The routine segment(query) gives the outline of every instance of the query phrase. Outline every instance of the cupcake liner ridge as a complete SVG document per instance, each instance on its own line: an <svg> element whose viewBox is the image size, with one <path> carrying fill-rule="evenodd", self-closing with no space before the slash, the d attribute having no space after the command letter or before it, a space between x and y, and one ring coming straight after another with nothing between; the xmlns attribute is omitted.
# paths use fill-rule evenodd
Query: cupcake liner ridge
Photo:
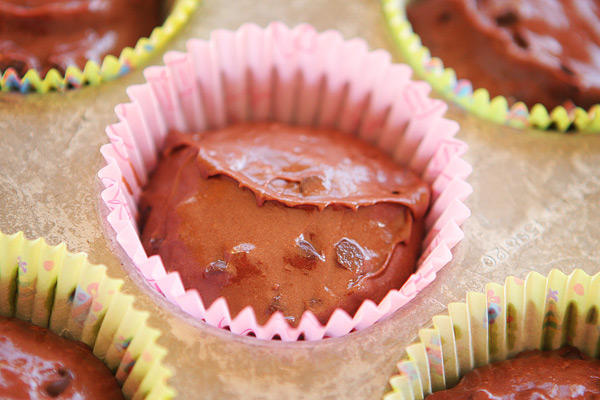
<svg viewBox="0 0 600 400"><path fill-rule="evenodd" d="M148 38L144 37L140 38L134 46L122 49L118 57L111 55L105 56L100 64L89 59L83 68L72 65L67 67L64 75L54 68L49 70L45 76L41 77L38 71L30 68L22 77L12 67L0 72L0 92L14 92L29 93L33 92L46 93L53 90L64 91L74 88L79 88L86 85L96 85L116 79L141 66L145 63L173 37L183 26L197 7L201 0L176 0L171 11L161 26L155 27Z"/></svg>
<svg viewBox="0 0 600 400"><path fill-rule="evenodd" d="M600 273L592 276L578 269L567 275L558 270L552 270L547 277L531 271L524 280L511 276L507 278L504 285L488 282L483 293L468 292L466 303L452 303L448 305L448 315L433 316L433 326L419 331L417 341L406 348L406 357L397 364L399 373L389 380L392 391L383 396L385 400L422 399L433 392L455 386L461 377L474 369L487 364L512 358L523 351L532 350L555 350L567 345L573 346L592 358L600 357L600 349L597 345L600 335L600 326L597 316L600 305Z"/></svg>
<svg viewBox="0 0 600 400"><path fill-rule="evenodd" d="M27 240L22 231L10 236L0 232L0 315L28 321L52 331L71 340L80 341L91 347L94 355L103 361L114 374L126 399L138 398L169 399L174 397L175 392L166 381L173 373L161 363L168 351L155 343L161 332L145 324L149 314L133 309L133 297L120 292L123 281L106 276L106 266L90 264L85 253L70 253L63 242L57 246L49 246L44 239Z"/></svg>
<svg viewBox="0 0 600 400"><path fill-rule="evenodd" d="M491 98L488 91L484 88L474 89L472 83L467 79L457 79L455 71L451 68L445 68L442 60L432 56L429 50L421 44L421 39L414 31L406 15L405 7L410 0L381 0L382 9L390 32L403 59L414 69L418 76L430 83L434 89L456 104L479 117L490 120L496 123L520 129L529 128L544 130L555 130L563 132L570 130L585 133L600 133L600 103L594 105L587 110L573 105L558 106L551 110L539 103L529 109L523 102L518 101L509 106L508 100L503 96Z"/></svg>

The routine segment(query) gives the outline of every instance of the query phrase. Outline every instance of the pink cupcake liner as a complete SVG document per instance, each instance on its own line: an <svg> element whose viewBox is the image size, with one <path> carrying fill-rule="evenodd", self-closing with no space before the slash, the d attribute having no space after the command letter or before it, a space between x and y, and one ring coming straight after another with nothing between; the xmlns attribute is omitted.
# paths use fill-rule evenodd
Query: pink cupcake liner
<svg viewBox="0 0 600 400"><path fill-rule="evenodd" d="M460 126L455 122L442 117L448 107L444 102L428 97L431 89L427 83L411 81L412 71L407 65L392 64L390 54L384 50L369 51L365 41L358 39L345 41L338 31L318 33L309 25L300 25L292 30L277 21L264 29L252 24L243 25L237 32L218 30L213 32L209 41L189 40L186 53L170 52L164 56L165 66L148 67L144 72L147 83L128 87L127 93L132 102L116 106L119 122L106 128L111 143L101 147L101 151L108 165L98 172L105 189L100 196L110 211L107 221L114 231L118 242L145 278L169 300L194 317L239 334L253 333L257 338L270 339L276 336L285 341L295 341L301 336L309 340L341 336L355 330L363 329L388 316L412 299L435 278L437 272L452 259L451 249L464 237L460 226L471 213L463 202L473 190L465 180L473 169L462 158L469 146L454 137ZM353 317L341 309L336 310L324 327L310 311L305 312L297 328L292 328L280 313L275 313L264 327L258 324L253 310L249 305L233 319L225 299L218 299L207 309L196 289L185 290L178 272L167 273L159 256L147 256L141 244L136 221L140 193L156 163L167 133L173 129L190 132L219 128L232 123L247 120L270 120L301 125L336 128L379 146L399 163L419 173L432 187L432 202L426 218L426 233L416 271L399 290L392 289L378 305L367 299Z"/></svg>

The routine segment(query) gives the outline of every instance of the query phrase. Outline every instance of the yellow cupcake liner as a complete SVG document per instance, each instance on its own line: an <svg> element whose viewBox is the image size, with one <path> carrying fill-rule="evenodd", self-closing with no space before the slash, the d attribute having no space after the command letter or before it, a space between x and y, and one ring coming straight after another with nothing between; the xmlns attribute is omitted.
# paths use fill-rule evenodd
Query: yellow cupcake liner
<svg viewBox="0 0 600 400"><path fill-rule="evenodd" d="M148 313L133 309L133 296L124 294L120 291L123 281L106 277L106 266L89 264L86 254L68 252L64 243L57 246L48 246L43 239L29 240L20 232L13 235L0 234L0 315L19 318L49 329L58 334L73 340L82 341L92 348L95 355L102 360L114 373L126 399L172 399L176 392L168 385L167 380L173 373L161 363L168 351L155 343L161 332L147 326Z"/></svg>
<svg viewBox="0 0 600 400"><path fill-rule="evenodd" d="M399 51L405 62L409 64L421 78L429 82L435 90L468 111L482 118L487 119L496 123L517 128L533 128L543 130L552 129L564 132L568 130L590 133L600 133L600 103L593 106L588 110L575 106L567 108L559 106L550 111L541 104L537 104L530 109L522 102L517 102L509 106L507 99L501 95L491 99L489 93L485 88L473 89L472 83L466 79L457 80L455 71L451 68L445 68L441 59L431 56L429 49L422 45L420 38L413 30L411 25L406 16L405 6L409 0L381 0L384 15L391 33Z"/></svg>
<svg viewBox="0 0 600 400"><path fill-rule="evenodd" d="M15 92L28 93L32 92L45 93L52 90L64 91L73 88L78 88L85 85L97 85L120 77L137 68L146 64L149 59L160 51L165 45L182 27L188 20L193 11L198 7L200 0L176 0L170 13L162 25L155 28L148 38L141 37L133 48L129 47L124 48L118 58L112 55L105 56L100 66L97 62L88 60L83 70L77 66L69 66L66 70L64 76L56 69L51 69L43 79L36 69L29 69L22 78L14 69L9 68L5 71L0 71L0 92Z"/></svg>
<svg viewBox="0 0 600 400"><path fill-rule="evenodd" d="M398 363L399 374L390 379L392 391L384 396L384 400L422 399L433 392L452 387L467 373L486 364L511 358L523 351L536 349L545 350L554 350L566 345L574 346L590 357L599 358L600 322L599 318L600 302L600 273L591 277L581 270L576 270L567 276L558 270L552 270L547 278L533 271L523 280L511 276L507 278L504 286L493 283L486 284L485 293L468 292L466 303L453 303L448 306L448 315L438 315L433 318L433 326L419 331L419 341L406 348L406 358Z"/></svg>

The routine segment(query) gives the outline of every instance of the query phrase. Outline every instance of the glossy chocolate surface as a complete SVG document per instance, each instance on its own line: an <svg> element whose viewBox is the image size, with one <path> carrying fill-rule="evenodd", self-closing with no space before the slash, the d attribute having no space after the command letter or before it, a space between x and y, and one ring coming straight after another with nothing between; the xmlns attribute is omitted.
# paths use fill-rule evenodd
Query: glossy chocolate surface
<svg viewBox="0 0 600 400"><path fill-rule="evenodd" d="M407 14L415 32L420 35L423 44L429 48L433 56L440 57L446 66L454 69L459 79L465 78L471 80L475 88L483 87L489 90L491 96L504 95L510 102L523 101L530 107L539 102L550 108L572 101L585 109L600 102L600 1L596 0L478 0L416 0L409 3Z"/></svg>
<svg viewBox="0 0 600 400"><path fill-rule="evenodd" d="M123 399L120 389L114 377L107 367L93 355L91 349L84 344L63 338L44 328L16 319L0 317L0 399L47 399L70 400Z"/></svg>
<svg viewBox="0 0 600 400"><path fill-rule="evenodd" d="M142 242L148 254L160 254L168 271L179 271L186 288L197 288L206 306L222 295L226 298L234 316L249 304L253 307L259 322L264 324L274 312L280 311L292 325L297 324L304 310L312 310L324 324L335 308L340 307L353 314L366 297L378 303L391 288L399 288L413 271L421 240L422 218L428 206L429 192L425 184L414 174L400 167L380 152L356 138L335 131L299 128L267 123L235 125L220 131L191 135L172 133L167 140L167 147L142 196L140 210L142 217Z"/></svg>
<svg viewBox="0 0 600 400"><path fill-rule="evenodd" d="M575 348L566 346L558 350L542 352L537 350L520 353L516 358L480 367L464 376L458 385L451 389L435 393L427 397L428 400L463 399L563 399L596 399L600 397L600 360L591 360Z"/></svg>
<svg viewBox="0 0 600 400"><path fill-rule="evenodd" d="M22 77L27 70L34 68L43 76L53 67L64 73L68 65L76 65L83 69L87 60L92 60L100 63L107 54L118 56L123 48L127 46L133 47L139 38L148 36L154 27L159 25L162 13L160 0L30 0L26 1L0 0L0 72L12 66Z"/></svg>

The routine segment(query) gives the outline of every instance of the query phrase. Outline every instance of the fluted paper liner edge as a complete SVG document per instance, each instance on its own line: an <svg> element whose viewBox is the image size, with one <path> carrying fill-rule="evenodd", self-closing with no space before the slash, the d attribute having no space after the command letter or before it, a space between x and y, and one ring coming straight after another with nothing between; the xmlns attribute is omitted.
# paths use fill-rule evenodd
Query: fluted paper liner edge
<svg viewBox="0 0 600 400"><path fill-rule="evenodd" d="M27 240L22 231L11 236L0 232L0 315L18 318L49 329L62 336L85 343L92 348L94 354L106 364L113 372L127 399L171 399L176 394L166 381L173 373L161 363L167 351L155 343L160 333L146 325L148 314L132 308L133 297L120 292L123 281L106 277L106 266L90 264L85 254L68 252L64 243L57 246L49 246L43 239Z"/></svg>
<svg viewBox="0 0 600 400"><path fill-rule="evenodd" d="M517 128L554 129L561 131L572 129L579 132L600 133L600 103L593 106L588 110L576 106L568 109L563 106L559 106L549 110L541 104L537 104L530 109L522 102L518 101L510 106L505 96L498 96L491 98L486 88L474 88L471 82L467 79L457 79L455 71L451 68L445 68L441 59L431 56L429 49L422 45L420 38L413 30L411 25L406 16L405 6L409 0L381 0L384 15L393 38L402 57L416 72L418 76L431 84L433 88L461 107L478 116L492 121L496 123Z"/></svg>
<svg viewBox="0 0 600 400"><path fill-rule="evenodd" d="M42 78L37 70L31 68L21 77L12 67L0 72L0 91L4 92L39 93L46 93L53 90L64 91L73 88L79 88L85 85L96 85L116 79L143 65L153 56L158 53L173 36L182 28L198 5L201 0L177 0L163 24L154 28L148 38L143 37L138 40L133 48L127 47L123 49L118 57L111 55L105 56L100 64L89 59L83 69L74 65L67 67L65 73L61 74L58 70L52 69Z"/></svg>
<svg viewBox="0 0 600 400"><path fill-rule="evenodd" d="M469 292L466 297L466 303L453 303L448 306L448 315L439 315L433 318L433 326L419 331L419 340L406 348L406 358L397 364L399 373L390 379L392 391L384 396L384 400L422 399L433 392L452 387L467 373L476 368L494 362L509 359L523 351L536 349L553 350L568 344L575 347L594 359L600 356L598 344L600 333L599 309L600 305L600 274L591 276L578 269L567 275L558 270L552 270L547 278L533 271L523 280L513 276L507 278L504 286L494 283L487 283L484 293Z"/></svg>

